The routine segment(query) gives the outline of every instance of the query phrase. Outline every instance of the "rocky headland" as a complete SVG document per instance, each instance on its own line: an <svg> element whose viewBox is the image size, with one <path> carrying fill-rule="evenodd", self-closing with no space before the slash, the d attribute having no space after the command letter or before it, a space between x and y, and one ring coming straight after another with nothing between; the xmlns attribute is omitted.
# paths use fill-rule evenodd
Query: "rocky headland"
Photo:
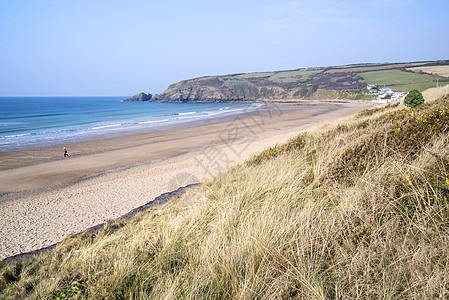
<svg viewBox="0 0 449 300"><path fill-rule="evenodd" d="M424 66L431 66L443 64L448 65L449 61L442 62L396 63L372 64L363 64L329 67L303 68L294 70L252 73L245 73L215 76L208 76L185 80L172 84L163 92L155 95L140 93L127 100L128 101L177 102L224 102L237 101L280 100L284 101L293 100L340 99L370 99L367 88L368 82L365 77L366 74L372 74L378 72L390 72L396 70L407 75L415 73L413 67L417 65ZM439 78L440 82L448 79L446 78ZM412 82L405 82L397 84L409 84Z"/></svg>

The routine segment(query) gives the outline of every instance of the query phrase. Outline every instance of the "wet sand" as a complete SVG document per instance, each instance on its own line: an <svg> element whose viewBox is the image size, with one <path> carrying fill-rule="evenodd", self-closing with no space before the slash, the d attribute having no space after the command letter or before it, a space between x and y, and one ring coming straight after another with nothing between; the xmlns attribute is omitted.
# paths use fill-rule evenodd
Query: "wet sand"
<svg viewBox="0 0 449 300"><path fill-rule="evenodd" d="M71 233L77 233L111 219L117 218L165 193L215 175L263 150L268 147L283 143L307 129L323 123L353 114L372 105L363 103L310 102L306 104L273 105L255 112L235 116L192 123L179 127L174 127L163 130L95 140L14 151L0 152L0 259L21 253L36 250L58 242ZM63 145L67 147L70 156L64 159L62 149Z"/></svg>

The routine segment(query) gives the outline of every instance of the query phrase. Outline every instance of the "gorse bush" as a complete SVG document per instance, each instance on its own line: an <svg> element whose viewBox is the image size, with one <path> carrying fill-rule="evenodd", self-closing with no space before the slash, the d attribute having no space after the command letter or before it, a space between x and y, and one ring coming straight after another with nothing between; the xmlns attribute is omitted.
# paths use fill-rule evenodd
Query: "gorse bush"
<svg viewBox="0 0 449 300"><path fill-rule="evenodd" d="M164 206L155 207L129 221L119 221L94 236L87 234L69 237L53 251L21 263L10 263L0 266L0 298L101 299L162 298L187 299L424 299L449 298L449 136L449 97L410 110L396 104L363 112L349 120L329 125L299 136L286 144L268 149L249 161L197 186L181 197L172 200Z"/></svg>

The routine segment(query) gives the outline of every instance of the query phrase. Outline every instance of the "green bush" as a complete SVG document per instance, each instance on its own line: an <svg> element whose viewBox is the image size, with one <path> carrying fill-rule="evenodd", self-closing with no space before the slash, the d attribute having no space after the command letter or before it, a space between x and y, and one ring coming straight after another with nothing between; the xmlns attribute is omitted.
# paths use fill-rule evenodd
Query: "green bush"
<svg viewBox="0 0 449 300"><path fill-rule="evenodd" d="M424 98L421 92L417 90L411 90L407 95L404 100L404 103L407 107L414 108L424 103Z"/></svg>

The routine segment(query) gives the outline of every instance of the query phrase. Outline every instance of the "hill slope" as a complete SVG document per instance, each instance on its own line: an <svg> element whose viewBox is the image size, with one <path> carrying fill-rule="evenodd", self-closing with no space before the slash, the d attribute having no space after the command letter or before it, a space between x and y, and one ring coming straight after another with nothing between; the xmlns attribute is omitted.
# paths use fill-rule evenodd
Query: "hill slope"
<svg viewBox="0 0 449 300"><path fill-rule="evenodd" d="M424 72L442 69L441 74L445 75L449 67L449 61L440 61L438 62L404 63L382 64L364 64L333 67L308 68L286 71L224 75L220 76L210 76L186 80L171 85L159 95L150 96L150 101L171 102L209 102L232 101L277 100L308 99L358 99L363 97L366 90L367 84L376 84L389 87L393 89L407 92L413 88L426 89L435 86L437 81L442 85L449 84L449 77ZM140 97L136 97L132 101L139 101Z"/></svg>
<svg viewBox="0 0 449 300"><path fill-rule="evenodd" d="M361 112L354 117L302 134L287 144L269 149L250 160L191 190L183 196L139 215L130 221L118 221L95 235L85 234L68 238L53 251L26 262L10 263L0 266L0 298L28 297L37 298L148 298L152 299L179 298L203 299L220 298L299 298L306 299L343 298L347 299L386 298L418 299L429 298L448 298L449 291L449 87L434 92L445 92L446 96L430 103L431 91L425 93L427 104L412 111L398 103Z"/></svg>

